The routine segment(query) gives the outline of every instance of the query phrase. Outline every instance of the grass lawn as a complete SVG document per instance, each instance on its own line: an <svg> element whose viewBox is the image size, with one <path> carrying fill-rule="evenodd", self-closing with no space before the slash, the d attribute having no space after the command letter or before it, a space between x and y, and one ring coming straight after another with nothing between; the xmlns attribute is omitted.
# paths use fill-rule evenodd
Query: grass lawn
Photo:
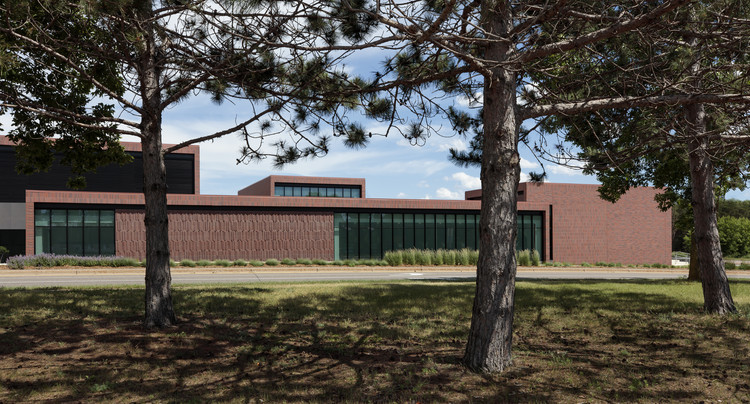
<svg viewBox="0 0 750 404"><path fill-rule="evenodd" d="M700 284L670 281L524 281L517 284L513 369L500 375L480 376L467 371L460 363L469 324L474 284L469 282L424 281L178 286L173 289L180 325L163 331L146 331L140 326L143 292L138 288L86 288L0 289L0 403L48 400L58 402L328 402L332 401L425 402L629 402L696 401L750 402L750 281L732 281L732 291L741 314L727 317L703 315Z"/></svg>

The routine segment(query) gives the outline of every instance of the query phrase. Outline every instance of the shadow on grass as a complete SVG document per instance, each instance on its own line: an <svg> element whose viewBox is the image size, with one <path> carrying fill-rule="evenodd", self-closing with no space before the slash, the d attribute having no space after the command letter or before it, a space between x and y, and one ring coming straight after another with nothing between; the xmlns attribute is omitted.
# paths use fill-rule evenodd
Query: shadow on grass
<svg viewBox="0 0 750 404"><path fill-rule="evenodd" d="M503 375L482 377L467 372L460 364L470 319L474 283L458 281L380 283L197 287L175 286L174 301L182 323L175 327L159 331L144 330L140 325L143 291L135 288L94 288L0 289L0 311L6 313L0 322L0 373L4 373L0 401L33 400L44 397L63 402L95 400L196 402L242 400L291 401L568 401L582 396L604 400L699 400L713 397L700 387L683 385L680 380L730 380L747 370L742 358L750 356L742 336L750 335L749 321L741 316L723 319L700 315L701 299L680 297L685 290L692 293L694 286L683 281L523 281L516 290L516 366ZM748 386L738 382L736 394L747 394ZM736 347L732 350L712 350L715 344Z"/></svg>

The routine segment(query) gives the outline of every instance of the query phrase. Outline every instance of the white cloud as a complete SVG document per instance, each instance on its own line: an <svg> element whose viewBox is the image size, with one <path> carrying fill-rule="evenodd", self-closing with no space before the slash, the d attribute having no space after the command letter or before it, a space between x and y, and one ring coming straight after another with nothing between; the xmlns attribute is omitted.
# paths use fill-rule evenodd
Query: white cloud
<svg viewBox="0 0 750 404"><path fill-rule="evenodd" d="M453 138L449 141L444 143L440 143L437 148L439 152L446 152L451 149L455 149L459 151L464 151L468 149L466 142L459 138Z"/></svg>
<svg viewBox="0 0 750 404"><path fill-rule="evenodd" d="M521 157L520 163L520 167L523 169L531 169L538 168L539 164L538 163L527 160L525 158Z"/></svg>
<svg viewBox="0 0 750 404"><path fill-rule="evenodd" d="M399 198L405 198L407 195L403 192L399 192L396 197Z"/></svg>
<svg viewBox="0 0 750 404"><path fill-rule="evenodd" d="M565 165L551 165L547 167L547 171L552 174L558 175L571 176L582 176L583 163L579 162L570 161Z"/></svg>
<svg viewBox="0 0 750 404"><path fill-rule="evenodd" d="M478 92L473 94L470 98L469 96L461 95L456 97L455 102L460 106L470 108L478 108L482 106L483 102L483 92Z"/></svg>
<svg viewBox="0 0 750 404"><path fill-rule="evenodd" d="M434 160L421 159L419 160L413 160L406 162L400 161L390 162L379 166L377 170L380 173L388 173L399 174L406 173L416 175L429 176L438 172L451 166L450 162ZM387 161L387 156L383 156L382 161Z"/></svg>
<svg viewBox="0 0 750 404"><path fill-rule="evenodd" d="M480 178L469 175L463 172L454 173L454 174L449 178L459 182L463 190L476 189L481 188L481 182ZM445 179L448 180L448 178Z"/></svg>
<svg viewBox="0 0 750 404"><path fill-rule="evenodd" d="M528 174L521 172L520 175L520 182L529 182L530 180L530 178Z"/></svg>
<svg viewBox="0 0 750 404"><path fill-rule="evenodd" d="M417 187L422 188L429 188L430 186L426 181L422 180L417 183Z"/></svg>
<svg viewBox="0 0 750 404"><path fill-rule="evenodd" d="M458 192L453 192L446 188L442 187L436 190L436 197L439 199L462 199L461 197L462 195Z"/></svg>

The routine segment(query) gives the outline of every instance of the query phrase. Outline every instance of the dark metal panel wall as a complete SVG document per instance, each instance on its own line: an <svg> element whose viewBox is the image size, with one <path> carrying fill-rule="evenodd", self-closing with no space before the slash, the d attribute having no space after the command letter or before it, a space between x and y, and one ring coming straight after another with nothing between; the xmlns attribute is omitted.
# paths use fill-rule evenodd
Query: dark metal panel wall
<svg viewBox="0 0 750 404"><path fill-rule="evenodd" d="M0 202L25 202L25 189L44 190L68 190L66 183L72 172L68 167L55 163L49 171L28 176L17 174L15 170L16 159L12 146L0 146ZM96 173L87 173L87 188L83 191L110 192L129 192L138 193L142 192L142 157L140 152L128 152L134 157L133 162L124 166L112 165L99 168ZM168 154L166 158L168 192L178 194L194 194L194 154Z"/></svg>

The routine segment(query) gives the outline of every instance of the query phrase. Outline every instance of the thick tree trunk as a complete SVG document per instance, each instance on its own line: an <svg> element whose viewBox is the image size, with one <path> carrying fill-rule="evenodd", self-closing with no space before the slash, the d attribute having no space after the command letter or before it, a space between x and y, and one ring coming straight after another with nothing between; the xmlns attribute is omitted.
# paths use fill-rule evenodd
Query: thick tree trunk
<svg viewBox="0 0 750 404"><path fill-rule="evenodd" d="M480 227L480 249L471 325L464 361L469 368L477 372L490 373L501 372L511 364L511 352L513 327L516 265L515 249L516 241L516 211L517 193L520 171L520 160L517 148L519 124L516 117L515 98L516 77L514 72L500 68L495 68L491 77L485 77L484 96L483 134L484 138L481 169L482 197ZM503 10L499 18L488 18L487 21L495 21L496 26L489 27L492 32L504 32L510 21L509 10ZM494 45L485 53L488 60L503 61L510 50L506 47ZM503 19L507 24L498 24Z"/></svg>
<svg viewBox="0 0 750 404"><path fill-rule="evenodd" d="M704 299L704 307L707 312L719 314L724 314L736 311L731 294L724 266L717 223L714 189L714 169L707 149L708 141L705 135L705 110L702 104L687 106L687 115L688 127L693 137L689 145L689 161L692 186L692 202L694 221L694 236L696 241Z"/></svg>
<svg viewBox="0 0 750 404"><path fill-rule="evenodd" d="M700 261L698 255L697 243L696 240L695 233L694 231L691 237L690 249L689 268L688 281L700 281Z"/></svg>
<svg viewBox="0 0 750 404"><path fill-rule="evenodd" d="M170 256L168 232L166 169L162 149L161 126L162 121L161 100L161 87L160 54L154 31L149 29L149 23L144 23L144 50L140 57L141 95L143 99L141 129L143 136L142 140L145 211L146 244L145 307L145 326L149 328L156 327L167 327L176 323L171 296L171 276L169 262ZM150 2L146 2L142 10L147 18L151 13Z"/></svg>

